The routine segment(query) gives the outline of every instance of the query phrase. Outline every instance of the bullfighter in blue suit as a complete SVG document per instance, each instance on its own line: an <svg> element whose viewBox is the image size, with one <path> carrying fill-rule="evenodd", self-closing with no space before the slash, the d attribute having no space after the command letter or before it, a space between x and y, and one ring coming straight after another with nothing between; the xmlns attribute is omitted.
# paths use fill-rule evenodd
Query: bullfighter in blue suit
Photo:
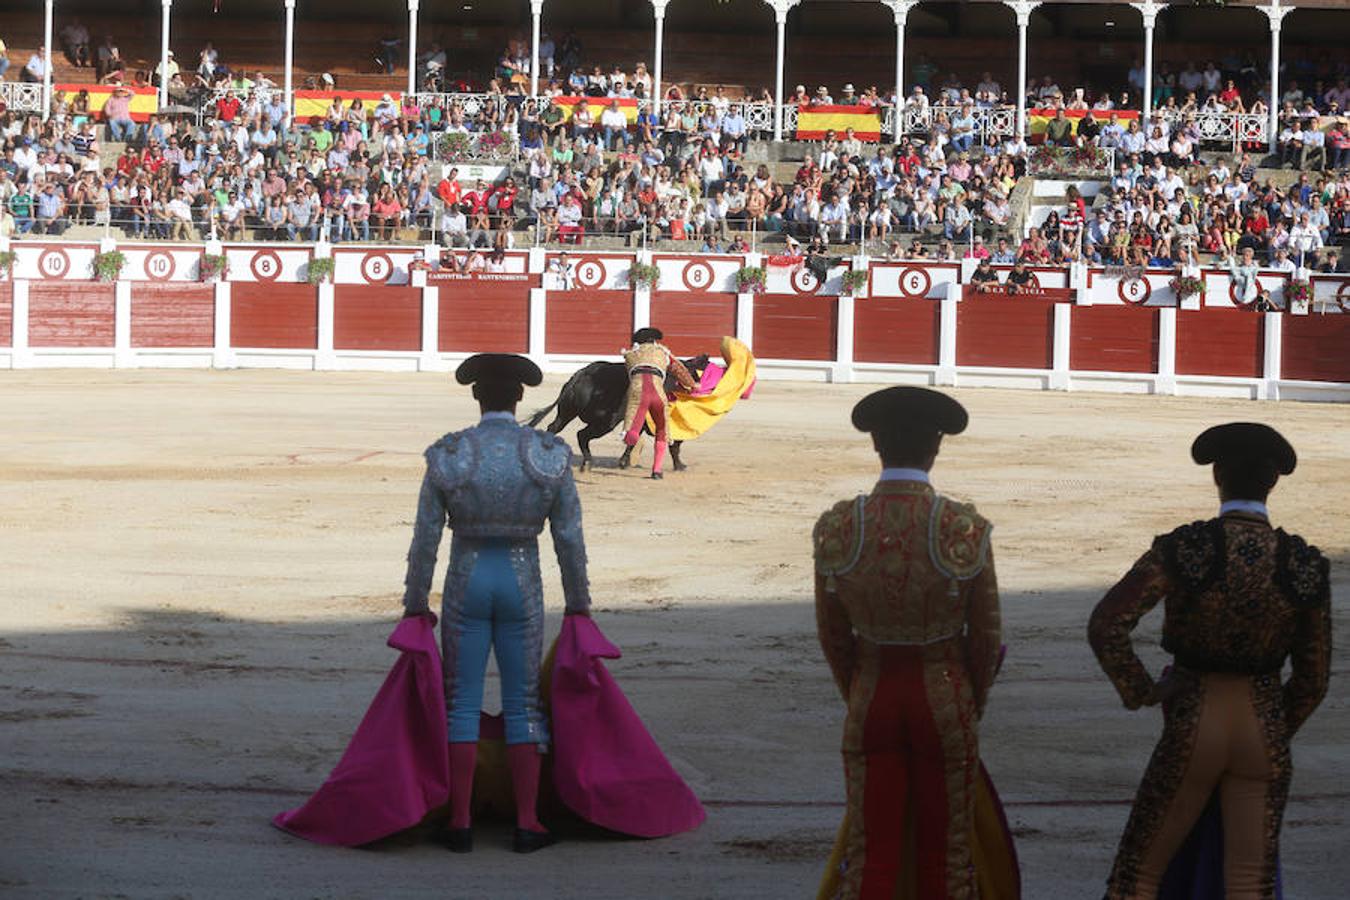
<svg viewBox="0 0 1350 900"><path fill-rule="evenodd" d="M569 447L554 435L518 425L514 414L525 385L536 386L543 380L539 368L522 356L482 353L463 362L455 374L459 384L471 384L483 416L477 426L447 435L428 448L406 578L405 615L425 614L442 531L449 526L452 536L449 568L443 594L442 634L450 756L450 822L445 844L455 852L471 851L470 806L486 665L490 649L495 653L500 674L507 749L517 809L515 852L530 852L552 844L553 838L538 821L536 809L541 758L549 743L548 722L541 712L538 691L543 635L543 594L536 538L548 520L561 573L567 615L588 615L590 603L580 505L571 470Z"/></svg>

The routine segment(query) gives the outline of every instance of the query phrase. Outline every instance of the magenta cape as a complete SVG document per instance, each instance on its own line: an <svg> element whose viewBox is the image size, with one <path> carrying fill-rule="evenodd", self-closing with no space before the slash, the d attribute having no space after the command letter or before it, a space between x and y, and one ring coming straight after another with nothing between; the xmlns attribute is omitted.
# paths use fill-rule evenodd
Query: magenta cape
<svg viewBox="0 0 1350 900"><path fill-rule="evenodd" d="M372 702L334 771L303 807L276 815L272 823L286 832L320 843L353 846L367 843L418 824L429 810L447 803L449 787L446 713L441 662L435 634L436 616L428 614L401 620L387 642L401 654Z"/></svg>
<svg viewBox="0 0 1350 900"><path fill-rule="evenodd" d="M448 800L448 755L446 745L446 716L441 661L434 633L435 617L429 614L402 620L387 643L402 653L376 696L338 764L324 784L302 807L275 816L273 824L289 833L319 843L354 846L383 838L421 822L427 813ZM552 777L561 800L582 819L610 830L637 837L660 837L695 828L705 817L702 807L662 754L601 660L621 655L588 617L567 616L557 643L552 679L552 722L555 738Z"/></svg>
<svg viewBox="0 0 1350 900"><path fill-rule="evenodd" d="M552 718L555 745L552 777L556 791L565 805L586 821L623 834L642 837L660 837L697 828L707 815L693 793L675 772L602 662L622 656L618 648L608 641L589 617L567 616L556 646L552 683Z"/></svg>

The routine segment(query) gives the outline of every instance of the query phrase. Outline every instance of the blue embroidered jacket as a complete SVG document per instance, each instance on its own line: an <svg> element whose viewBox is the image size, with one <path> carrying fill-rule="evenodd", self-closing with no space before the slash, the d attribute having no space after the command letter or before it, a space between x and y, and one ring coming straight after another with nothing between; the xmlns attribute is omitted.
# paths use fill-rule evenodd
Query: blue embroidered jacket
<svg viewBox="0 0 1350 900"><path fill-rule="evenodd" d="M572 474L569 447L554 435L519 425L507 417L488 416L478 426L446 435L426 450L427 469L422 483L413 539L409 550L404 606L411 611L425 611L443 529L448 526L453 532L449 575L455 574L480 539L505 539L527 545L534 560L532 578L538 583L536 539L548 519L561 574L567 612L587 612L590 604L580 504ZM446 599L453 594L447 583Z"/></svg>

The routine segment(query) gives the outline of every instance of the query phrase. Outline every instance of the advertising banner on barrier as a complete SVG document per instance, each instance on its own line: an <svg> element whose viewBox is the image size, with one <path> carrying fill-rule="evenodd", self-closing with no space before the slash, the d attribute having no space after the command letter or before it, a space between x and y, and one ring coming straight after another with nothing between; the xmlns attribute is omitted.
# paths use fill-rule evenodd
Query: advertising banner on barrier
<svg viewBox="0 0 1350 900"><path fill-rule="evenodd" d="M833 130L837 137L843 137L847 128L853 127L857 139L864 141L876 141L880 139L881 122L879 109L858 105L817 105L798 107L797 140L819 140L824 138L828 130Z"/></svg>

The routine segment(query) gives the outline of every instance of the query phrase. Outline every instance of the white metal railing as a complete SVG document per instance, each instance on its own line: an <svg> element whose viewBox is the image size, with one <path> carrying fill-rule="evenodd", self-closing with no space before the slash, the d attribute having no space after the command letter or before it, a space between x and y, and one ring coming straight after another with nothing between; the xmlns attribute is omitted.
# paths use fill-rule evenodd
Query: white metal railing
<svg viewBox="0 0 1350 900"><path fill-rule="evenodd" d="M38 83L29 83L9 81L1 81L0 86L0 99L9 110L25 112L42 112L42 85Z"/></svg>
<svg viewBox="0 0 1350 900"><path fill-rule="evenodd" d="M974 122L973 134L985 144L996 144L1011 136L1015 129L1015 107L972 107L969 112ZM908 136L931 133L936 124L939 128L944 122L948 125L963 114L963 107L947 105L931 106L925 108L901 107L899 111L901 123L901 136ZM881 132L896 140L895 126L897 111L893 106L885 110Z"/></svg>
<svg viewBox="0 0 1350 900"><path fill-rule="evenodd" d="M1231 146L1236 150L1240 144L1246 142L1267 143L1269 138L1267 117L1262 114L1239 113L1228 111L1185 111L1173 109L1163 109L1156 111L1172 128L1194 126L1195 138L1201 142L1223 143Z"/></svg>

